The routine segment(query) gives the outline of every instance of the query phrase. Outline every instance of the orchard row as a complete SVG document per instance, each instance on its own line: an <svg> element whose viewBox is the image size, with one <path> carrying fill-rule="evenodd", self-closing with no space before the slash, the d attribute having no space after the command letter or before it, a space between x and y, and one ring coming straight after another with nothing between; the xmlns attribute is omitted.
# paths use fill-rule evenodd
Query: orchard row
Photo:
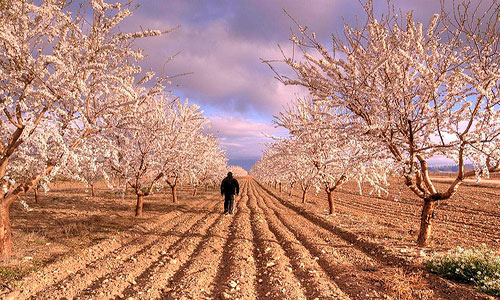
<svg viewBox="0 0 500 300"><path fill-rule="evenodd" d="M365 23L359 22L354 27L346 23L341 34L333 33L331 42L325 46L315 34L294 20L298 31L290 36L295 49L289 57L285 53L282 61L296 76L288 77L277 72L276 61L266 61L283 84L303 86L309 91L309 98L299 99L277 117L274 123L288 130L289 136L280 138L268 146L264 156L253 168L252 173L259 180L277 184L300 185L304 198L308 189L313 187L327 191L331 214L335 211L331 192L349 180L357 180L358 184L369 183L378 193L387 191L387 176L395 176L402 179L415 196L423 200L418 245L425 246L430 238L433 213L438 201L445 201L453 197L466 177L475 177L479 180L493 172L500 172L500 2L473 5L470 1L454 3L451 9L443 3L441 14L436 14L425 24L416 21L411 12L400 18L391 10L379 18L375 11L371 0L365 4ZM454 180L445 190L437 190L429 173L429 161L437 158L452 161L459 165ZM466 170L466 164L473 164L473 169Z"/></svg>
<svg viewBox="0 0 500 300"><path fill-rule="evenodd" d="M9 210L11 204L32 189L47 188L49 182L59 175L83 181L92 187L96 181L104 179L108 182L120 182L119 188L131 187L137 196L136 217L141 215L144 198L161 186L169 186L176 201L176 188L180 181L196 186L218 182L227 170L227 159L216 138L203 132L208 122L199 107L180 100L167 90L168 78L159 78L152 72L143 72L138 64L144 57L142 50L133 48L135 39L162 36L170 31L144 30L134 33L122 33L119 27L123 20L131 16L134 8L131 3L127 5L107 3L101 0L81 1L80 9L76 3L61 1L8 1L0 6L0 261L10 256L12 246Z"/></svg>

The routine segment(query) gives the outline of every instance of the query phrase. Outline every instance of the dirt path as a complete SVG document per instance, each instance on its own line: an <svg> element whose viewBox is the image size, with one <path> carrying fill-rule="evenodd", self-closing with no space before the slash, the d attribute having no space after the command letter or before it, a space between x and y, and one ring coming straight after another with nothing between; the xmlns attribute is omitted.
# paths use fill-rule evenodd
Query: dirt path
<svg viewBox="0 0 500 300"><path fill-rule="evenodd" d="M304 215L297 208L268 192L253 180L241 180L241 195L236 198L236 213L232 215L221 215L223 203L220 196L215 193L208 197L191 202L185 211L170 211L153 222L147 223L102 242L89 249L84 249L72 256L48 266L16 283L20 288L13 299L310 299L396 299L394 295L402 289L420 289L422 299L457 299L455 295L449 295L437 285L429 285L423 277L410 282L394 276L401 273L397 266L386 263L324 224L316 221L316 217ZM489 299L471 292L468 299ZM400 290L393 290L398 283Z"/></svg>

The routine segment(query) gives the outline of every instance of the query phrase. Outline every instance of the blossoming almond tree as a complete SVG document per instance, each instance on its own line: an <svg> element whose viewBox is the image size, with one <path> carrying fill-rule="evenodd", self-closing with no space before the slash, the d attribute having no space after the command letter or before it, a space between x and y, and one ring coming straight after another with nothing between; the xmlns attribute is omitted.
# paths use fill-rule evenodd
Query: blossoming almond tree
<svg viewBox="0 0 500 300"><path fill-rule="evenodd" d="M334 112L329 107L303 99L298 99L292 106L280 114L275 121L277 125L288 129L291 136L302 146L294 151L304 151L304 157L308 163L317 173L317 180L313 182L317 190L324 189L327 195L329 206L329 214L335 214L335 207L333 199L333 192L351 179L357 180L360 187L362 182L369 182L376 191L386 191L387 182L388 162L380 151L376 142L365 135L361 128L347 116L338 111Z"/></svg>
<svg viewBox="0 0 500 300"><path fill-rule="evenodd" d="M250 174L259 180L266 183L277 182L280 186L280 192L282 192L283 184L285 184L285 190L288 190L288 195L291 196L295 185L299 179L296 162L288 158L291 158L283 153L277 155L272 153L273 150L271 145L267 145L267 148L262 157L251 169Z"/></svg>
<svg viewBox="0 0 500 300"><path fill-rule="evenodd" d="M304 144L297 140L290 139L287 145L282 145L287 148L286 150L282 149L282 154L285 154L288 159L294 162L295 167L293 173L299 185L302 192L302 203L306 203L307 199L307 192L317 183L318 177L318 172L312 163L312 161L308 159L308 155L306 148Z"/></svg>
<svg viewBox="0 0 500 300"><path fill-rule="evenodd" d="M196 196L199 186L204 184L207 185L223 177L227 164L225 153L220 147L217 138L212 135L200 133L193 138L191 149L192 156L185 162L185 166L189 168L188 175L189 173L189 181L194 187L193 196Z"/></svg>
<svg viewBox="0 0 500 300"><path fill-rule="evenodd" d="M227 159L225 151L221 149L217 140L212 135L206 135L209 139L209 145L201 155L195 157L196 164L191 163L192 167L190 178L191 182L195 187L192 195L196 195L196 189L203 184L206 192L210 186L215 187L226 174L227 170Z"/></svg>
<svg viewBox="0 0 500 300"><path fill-rule="evenodd" d="M47 181L56 174L61 166L82 143L84 139L98 132L100 127L105 127L108 119L126 109L126 105L135 103L137 99L132 87L134 75L141 71L136 62L143 57L141 51L131 49L133 40L140 37L161 35L162 31L145 31L127 34L119 32L117 25L132 13L128 6L118 4L108 4L101 0L86 1L86 11L72 12L66 1L8 1L0 9L0 259L5 261L10 255L12 246L9 213L9 207L18 198L42 181ZM32 165L24 163L34 154L38 158L36 172L31 172ZM91 14L90 20L85 19L87 14Z"/></svg>
<svg viewBox="0 0 500 300"><path fill-rule="evenodd" d="M77 159L69 160L61 169L61 173L66 176L82 182L88 187L90 187L90 194L93 198L95 195L95 187L98 181L103 181L110 187L112 187L110 176L111 172L109 162L117 154L112 150L113 148L112 141L103 134L94 135L86 139L79 148L75 149L71 156L77 157Z"/></svg>
<svg viewBox="0 0 500 300"><path fill-rule="evenodd" d="M424 24L415 22L411 13L407 13L404 25L391 15L379 20L374 15L372 2L365 4L367 19L365 27L355 28L345 25L344 36L333 35L333 51L328 51L317 40L315 34L298 25L300 35L292 35L292 40L303 52L303 61L286 57L285 62L297 73L295 79L277 75L286 84L296 84L306 86L313 96L329 106L345 108L363 124L370 135L385 145L410 190L423 201L418 245L427 245L431 234L432 215L438 201L450 199L454 195L465 178L475 176L479 178L500 170L500 110L499 83L500 77L499 24L500 4L494 0L485 11L466 2L454 7L451 13L443 12L442 16L434 15L424 29ZM428 170L428 160L437 155L446 157L458 163L458 171L453 182L443 191L438 190L433 183ZM467 161L474 165L474 171L465 171L465 165ZM315 53L308 53L309 49L316 49Z"/></svg>
<svg viewBox="0 0 500 300"><path fill-rule="evenodd" d="M302 203L307 202L307 193L315 184L318 179L318 172L312 163L312 161L308 159L309 153L306 145L299 140L293 137L291 138L278 138L276 142L268 144L263 156L252 169L251 173L257 178L266 182L274 183L276 186L282 180L289 178L293 178L293 182L299 183L302 193Z"/></svg>
<svg viewBox="0 0 500 300"><path fill-rule="evenodd" d="M142 105L138 106L131 113L115 126L110 135L116 146L114 150L117 154L111 162L114 173L122 177L125 181L134 191L137 197L135 215L138 217L142 216L144 198L152 193L168 175L174 162L178 162L186 157L192 137L199 133L204 123L201 112L197 106L186 103L182 103L177 99L172 99L167 95L159 95L151 98Z"/></svg>
<svg viewBox="0 0 500 300"><path fill-rule="evenodd" d="M263 183L270 184L276 174L274 171L278 171L278 168L274 169L271 164L271 159L270 159L273 155L271 152L270 145L266 145L266 149L263 152L262 156L252 167L250 171L250 175L258 180Z"/></svg>
<svg viewBox="0 0 500 300"><path fill-rule="evenodd" d="M228 169L227 165L228 161L227 155L224 149L218 149L216 156L217 157L213 159L212 168L207 170L209 175L202 181L207 189L209 185L216 187L221 181L221 179L225 177Z"/></svg>
<svg viewBox="0 0 500 300"><path fill-rule="evenodd" d="M176 203L178 199L177 190L178 185L189 181L190 171L193 167L191 160L199 154L194 146L202 131L208 122L207 118L202 115L203 113L197 105L189 105L187 101L183 105L179 102L177 109L179 117L176 122L172 122L171 125L178 134L175 145L170 148L171 156L170 154L169 159L164 161L163 170L164 175L162 182L167 183L171 190L172 196L172 202Z"/></svg>

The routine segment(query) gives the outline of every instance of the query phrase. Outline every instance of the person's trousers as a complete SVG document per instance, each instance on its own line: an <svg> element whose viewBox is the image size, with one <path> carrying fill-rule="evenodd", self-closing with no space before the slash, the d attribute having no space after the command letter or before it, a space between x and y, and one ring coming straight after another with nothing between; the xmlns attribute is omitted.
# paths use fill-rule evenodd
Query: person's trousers
<svg viewBox="0 0 500 300"><path fill-rule="evenodd" d="M233 214L234 212L234 195L225 195L224 206L224 213L228 213Z"/></svg>

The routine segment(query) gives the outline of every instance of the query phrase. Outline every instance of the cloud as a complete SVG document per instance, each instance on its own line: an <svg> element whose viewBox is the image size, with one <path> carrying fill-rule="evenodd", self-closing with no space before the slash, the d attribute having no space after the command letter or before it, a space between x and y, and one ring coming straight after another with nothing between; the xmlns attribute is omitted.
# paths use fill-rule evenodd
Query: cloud
<svg viewBox="0 0 500 300"><path fill-rule="evenodd" d="M158 74L171 76L188 72L193 74L178 77L173 80L178 86L177 91L203 105L208 105L229 113L238 112L243 113L252 112L274 114L281 110L283 105L294 98L297 93L306 94L306 90L295 87L285 87L273 77L273 73L266 64L260 62L260 58L280 58L281 54L276 44L272 44L248 40L243 36L237 36L231 32L229 22L222 20L218 20L202 28L195 26L185 25L171 34L155 39L146 39L138 42L138 46L144 49L148 56L143 65L143 69L152 69ZM158 22L151 20L145 24L149 28L171 28L174 24L167 23L160 26L153 26ZM165 65L170 56L181 51L172 61Z"/></svg>
<svg viewBox="0 0 500 300"><path fill-rule="evenodd" d="M263 143L269 142L272 140L265 135L274 135L279 136L287 133L281 128L275 128L271 123L241 117L231 116L215 116L209 118L211 126L207 131L218 136L222 145L227 149L229 156L233 159L255 159L259 157L263 148Z"/></svg>
<svg viewBox="0 0 500 300"><path fill-rule="evenodd" d="M308 26L308 30L316 32L319 40L328 46L332 33L342 33L344 20L353 26L359 15L359 23L363 24L364 13L359 1L341 0L318 0L313 2L300 0L266 0L244 1L220 0L215 1L199 0L142 1L134 16L128 19L120 26L123 31L134 31L140 28L166 29L181 25L176 31L161 37L138 40L136 46L143 49L148 56L142 63L144 70L152 69L160 75L175 75L190 72L194 73L173 79L175 93L200 105L203 109L212 113L212 131L218 135L227 149L230 158L258 157L262 148L258 143L266 141L261 132L274 132L270 121L290 100L308 93L304 88L285 86L273 78L274 74L260 59L282 59L277 45L284 47L287 54L291 54L290 29L296 30L293 21L282 11L284 7L300 24ZM396 9L413 10L416 18L427 23L428 18L439 10L439 1L427 0L420 1L403 0L395 2ZM386 10L386 1L376 1L376 11L379 15ZM165 65L170 56L180 51L179 55ZM279 66L280 71L289 72L287 67Z"/></svg>

